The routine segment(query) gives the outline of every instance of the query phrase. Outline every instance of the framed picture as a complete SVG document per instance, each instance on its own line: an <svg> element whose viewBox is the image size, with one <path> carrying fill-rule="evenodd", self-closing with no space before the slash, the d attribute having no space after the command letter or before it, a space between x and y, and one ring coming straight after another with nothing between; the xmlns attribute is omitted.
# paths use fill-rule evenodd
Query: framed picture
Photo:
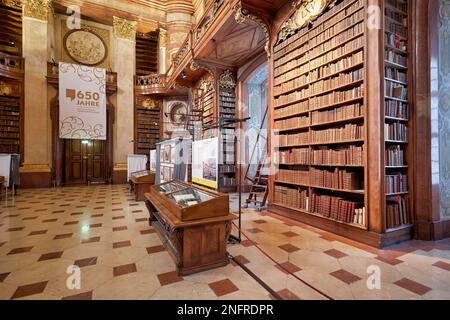
<svg viewBox="0 0 450 320"><path fill-rule="evenodd" d="M170 163L171 160L170 159L171 148L170 145L166 145L168 146L164 146L163 153L162 151L163 155L163 161L161 162L166 163Z"/></svg>
<svg viewBox="0 0 450 320"><path fill-rule="evenodd" d="M171 145L170 160L171 163L174 163L175 161L175 145Z"/></svg>
<svg viewBox="0 0 450 320"><path fill-rule="evenodd" d="M170 181L172 180L170 174L170 169L172 168L168 167L165 167L163 168L164 172L164 180L166 181Z"/></svg>

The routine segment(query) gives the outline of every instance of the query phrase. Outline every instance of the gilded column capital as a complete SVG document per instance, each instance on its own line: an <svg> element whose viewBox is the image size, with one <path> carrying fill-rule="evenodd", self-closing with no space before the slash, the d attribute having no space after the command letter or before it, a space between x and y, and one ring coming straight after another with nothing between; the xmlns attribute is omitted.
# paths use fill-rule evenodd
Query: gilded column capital
<svg viewBox="0 0 450 320"><path fill-rule="evenodd" d="M48 16L51 11L51 0L23 0L22 2L22 6L23 10L22 12L23 16L45 21L48 21Z"/></svg>
<svg viewBox="0 0 450 320"><path fill-rule="evenodd" d="M160 28L159 31L159 47L167 47L167 31L164 29Z"/></svg>
<svg viewBox="0 0 450 320"><path fill-rule="evenodd" d="M135 41L136 36L137 22L135 21L131 21L114 16L113 17L114 35L118 38L126 39L131 41Z"/></svg>

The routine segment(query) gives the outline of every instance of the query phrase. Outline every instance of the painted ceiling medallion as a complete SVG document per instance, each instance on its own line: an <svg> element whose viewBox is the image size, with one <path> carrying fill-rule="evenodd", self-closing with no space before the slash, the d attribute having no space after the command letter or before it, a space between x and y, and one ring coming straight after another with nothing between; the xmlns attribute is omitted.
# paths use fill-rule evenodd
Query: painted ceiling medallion
<svg viewBox="0 0 450 320"><path fill-rule="evenodd" d="M295 12L291 18L284 23L278 35L278 39L277 44L285 40L290 36L294 34L298 30L302 28L310 23L319 17L327 8L333 6L337 0L297 0L293 5L297 8Z"/></svg>
<svg viewBox="0 0 450 320"><path fill-rule="evenodd" d="M67 33L64 38L64 48L69 57L77 63L84 65L91 66L99 65L106 59L107 53L107 48L105 43L102 38L92 31L85 29L80 29L78 30L72 30Z"/></svg>

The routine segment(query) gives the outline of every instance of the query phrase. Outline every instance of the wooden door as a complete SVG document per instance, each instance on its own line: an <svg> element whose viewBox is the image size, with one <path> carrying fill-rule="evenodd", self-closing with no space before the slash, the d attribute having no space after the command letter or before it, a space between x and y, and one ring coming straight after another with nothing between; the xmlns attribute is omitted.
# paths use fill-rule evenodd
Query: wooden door
<svg viewBox="0 0 450 320"><path fill-rule="evenodd" d="M106 146L106 141L98 140L87 140L67 139L65 142L65 185L77 184L98 183L107 183L105 158Z"/></svg>
<svg viewBox="0 0 450 320"><path fill-rule="evenodd" d="M106 168L105 157L106 141L102 140L91 140L87 146L88 153L87 166L87 178L89 183L106 183Z"/></svg>

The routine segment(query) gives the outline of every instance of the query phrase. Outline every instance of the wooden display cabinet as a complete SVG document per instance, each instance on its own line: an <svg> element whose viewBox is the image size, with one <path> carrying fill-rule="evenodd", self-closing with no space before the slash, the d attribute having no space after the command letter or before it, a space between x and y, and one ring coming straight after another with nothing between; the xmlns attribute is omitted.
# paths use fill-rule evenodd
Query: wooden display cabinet
<svg viewBox="0 0 450 320"><path fill-rule="evenodd" d="M155 229L175 262L179 275L186 275L227 265L229 261L226 249L227 242L232 226L232 220L236 219L236 216L229 214L229 196L213 192L179 181L173 181L150 187L150 192L145 194L146 202L150 217L149 222Z"/></svg>
<svg viewBox="0 0 450 320"><path fill-rule="evenodd" d="M130 182L130 190L134 193L135 197L135 201L145 201L145 193L148 193L150 191L150 187L155 184L155 173L146 170L144 171L131 174Z"/></svg>

